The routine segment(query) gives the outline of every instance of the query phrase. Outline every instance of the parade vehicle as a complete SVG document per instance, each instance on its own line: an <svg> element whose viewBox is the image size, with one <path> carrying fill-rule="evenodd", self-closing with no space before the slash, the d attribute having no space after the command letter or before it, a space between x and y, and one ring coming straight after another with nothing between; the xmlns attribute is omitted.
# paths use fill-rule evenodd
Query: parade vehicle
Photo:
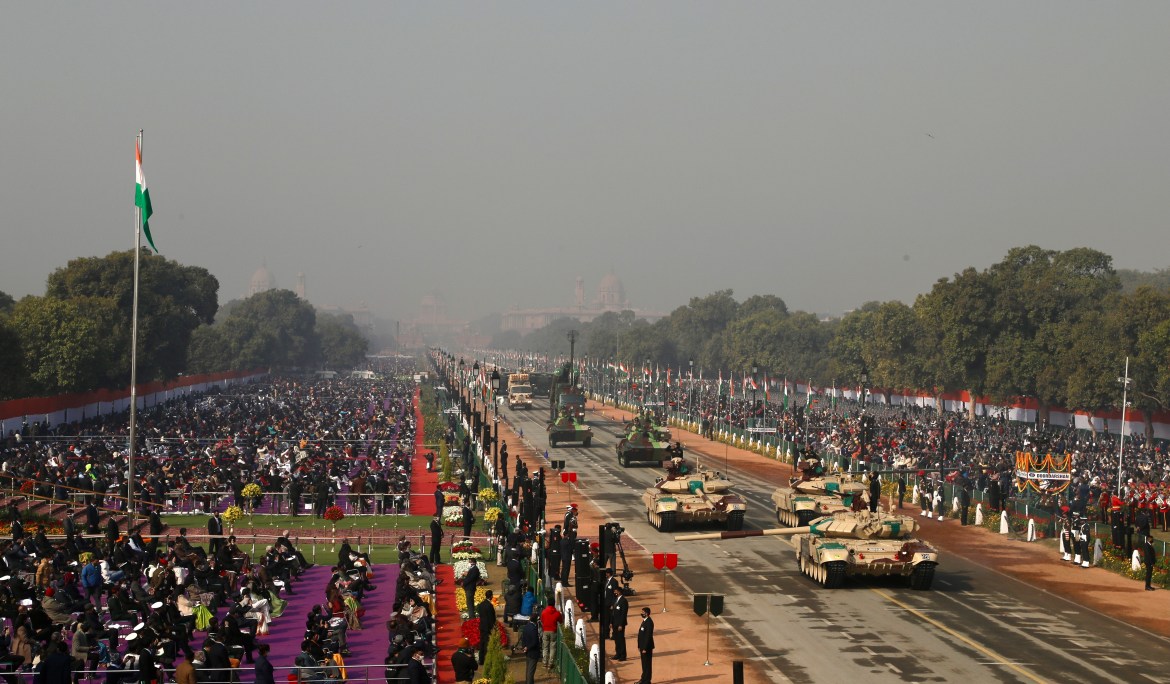
<svg viewBox="0 0 1170 684"><path fill-rule="evenodd" d="M807 526L675 536L676 541L727 539L772 535L792 536L800 572L828 589L839 588L848 577L905 577L912 589L927 590L931 587L938 562L938 552L926 542L912 536L919 527L914 517L856 510L815 519Z"/></svg>
<svg viewBox="0 0 1170 684"><path fill-rule="evenodd" d="M621 466L628 467L632 464L649 464L660 466L674 458L682 456L680 445L671 443L671 431L659 422L651 411L644 410L625 426L625 433L616 446L617 460Z"/></svg>
<svg viewBox="0 0 1170 684"><path fill-rule="evenodd" d="M508 375L507 382L507 401L509 409L531 409L533 405L533 389L530 383L528 373L513 373Z"/></svg>
<svg viewBox="0 0 1170 684"><path fill-rule="evenodd" d="M851 510L854 497L866 500L866 485L847 474L824 475L819 460L809 458L798 464L799 476L793 478L788 486L778 488L772 493L778 524L794 526L806 526L814 519L836 513Z"/></svg>
<svg viewBox="0 0 1170 684"><path fill-rule="evenodd" d="M673 532L679 525L715 523L725 525L728 531L742 530L746 509L746 500L731 491L732 483L720 473L711 471L702 466L693 468L679 456L671 460L667 476L658 480L655 485L646 489L643 496L648 522L656 529L663 532Z"/></svg>
<svg viewBox="0 0 1170 684"><path fill-rule="evenodd" d="M565 364L561 371L553 379L550 389L550 416L547 428L549 445L552 449L560 444L568 442L577 442L586 448L590 446L593 434L592 429L585 423L585 398L583 390L576 384L575 377L570 364Z"/></svg>

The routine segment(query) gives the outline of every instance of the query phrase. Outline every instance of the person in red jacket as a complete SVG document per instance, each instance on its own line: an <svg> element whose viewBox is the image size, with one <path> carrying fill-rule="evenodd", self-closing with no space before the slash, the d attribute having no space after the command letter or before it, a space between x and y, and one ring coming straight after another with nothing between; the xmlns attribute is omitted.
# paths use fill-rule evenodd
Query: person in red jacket
<svg viewBox="0 0 1170 684"><path fill-rule="evenodd" d="M558 627L563 617L555 605L549 603L540 614L542 646L542 659L546 668L552 668L554 664Z"/></svg>

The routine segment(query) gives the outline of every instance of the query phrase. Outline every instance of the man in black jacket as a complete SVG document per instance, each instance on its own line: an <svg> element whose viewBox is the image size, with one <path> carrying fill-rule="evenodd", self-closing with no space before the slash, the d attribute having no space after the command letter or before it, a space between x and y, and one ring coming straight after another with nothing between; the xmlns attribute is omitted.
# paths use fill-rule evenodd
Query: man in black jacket
<svg viewBox="0 0 1170 684"><path fill-rule="evenodd" d="M497 618L494 606L492 602L493 592L488 589L485 594L485 599L474 609L479 620L480 645L479 646L479 661L482 665L485 661L487 648L492 631L496 626Z"/></svg>
<svg viewBox="0 0 1170 684"><path fill-rule="evenodd" d="M465 593L467 610L469 616L475 613L475 608L474 597L481 578L481 573L477 563L473 563L461 581L461 585Z"/></svg>
<svg viewBox="0 0 1170 684"><path fill-rule="evenodd" d="M644 606L641 610L642 621L638 631L638 647L641 657L642 672L637 684L651 684L652 676L652 669L653 651L655 647L654 640L654 624L650 616L650 609Z"/></svg>
<svg viewBox="0 0 1170 684"><path fill-rule="evenodd" d="M610 617L615 645L615 660L622 661L626 660L627 656L625 634L625 629L627 624L628 606L628 600L624 595L619 587L614 587L613 592L614 597Z"/></svg>
<svg viewBox="0 0 1170 684"><path fill-rule="evenodd" d="M431 539L430 549L428 557L433 566L440 564L440 553L443 530L441 522L440 515L436 514L430 523Z"/></svg>
<svg viewBox="0 0 1170 684"><path fill-rule="evenodd" d="M222 544L221 536L223 533L222 521L219 512L216 510L208 520L207 525L207 531L209 536L208 547L208 554L214 556L218 551Z"/></svg>

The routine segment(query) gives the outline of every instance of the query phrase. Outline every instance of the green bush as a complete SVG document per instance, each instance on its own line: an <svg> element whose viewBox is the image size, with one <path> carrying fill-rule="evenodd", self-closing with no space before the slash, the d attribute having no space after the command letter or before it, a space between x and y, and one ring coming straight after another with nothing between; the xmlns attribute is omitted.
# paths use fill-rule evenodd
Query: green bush
<svg viewBox="0 0 1170 684"><path fill-rule="evenodd" d="M493 629L491 633L481 676L487 679L492 684L512 684L508 674L507 663L500 640L500 629Z"/></svg>

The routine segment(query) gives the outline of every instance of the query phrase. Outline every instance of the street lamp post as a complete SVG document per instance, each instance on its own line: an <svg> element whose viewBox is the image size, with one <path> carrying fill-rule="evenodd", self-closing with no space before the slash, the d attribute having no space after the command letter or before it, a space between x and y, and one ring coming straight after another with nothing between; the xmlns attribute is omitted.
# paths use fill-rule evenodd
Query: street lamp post
<svg viewBox="0 0 1170 684"><path fill-rule="evenodd" d="M500 388L501 378L498 369L494 369L490 379L493 401L493 411L494 433L492 440L493 446L492 452L493 456L493 479L498 478L499 467L498 442L498 428L499 424L498 409L499 402L497 394Z"/></svg>
<svg viewBox="0 0 1170 684"><path fill-rule="evenodd" d="M1131 381L1128 375L1128 355L1125 362L1125 369L1124 376L1117 379L1123 384L1123 406L1121 422L1119 433L1118 478L1118 494L1121 495L1122 487L1122 472L1125 436L1126 431L1127 395L1129 385Z"/></svg>
<svg viewBox="0 0 1170 684"><path fill-rule="evenodd" d="M688 387L688 419L690 422L694 422L694 384L693 373L694 361L692 357L688 362L689 366Z"/></svg>
<svg viewBox="0 0 1170 684"><path fill-rule="evenodd" d="M754 364L751 369L752 391L752 422L751 427L756 427L756 413L758 409L757 404L757 386L758 366Z"/></svg>
<svg viewBox="0 0 1170 684"><path fill-rule="evenodd" d="M859 377L860 385L860 401L863 410L866 404L866 396L869 379L868 373L866 368L863 364Z"/></svg>

